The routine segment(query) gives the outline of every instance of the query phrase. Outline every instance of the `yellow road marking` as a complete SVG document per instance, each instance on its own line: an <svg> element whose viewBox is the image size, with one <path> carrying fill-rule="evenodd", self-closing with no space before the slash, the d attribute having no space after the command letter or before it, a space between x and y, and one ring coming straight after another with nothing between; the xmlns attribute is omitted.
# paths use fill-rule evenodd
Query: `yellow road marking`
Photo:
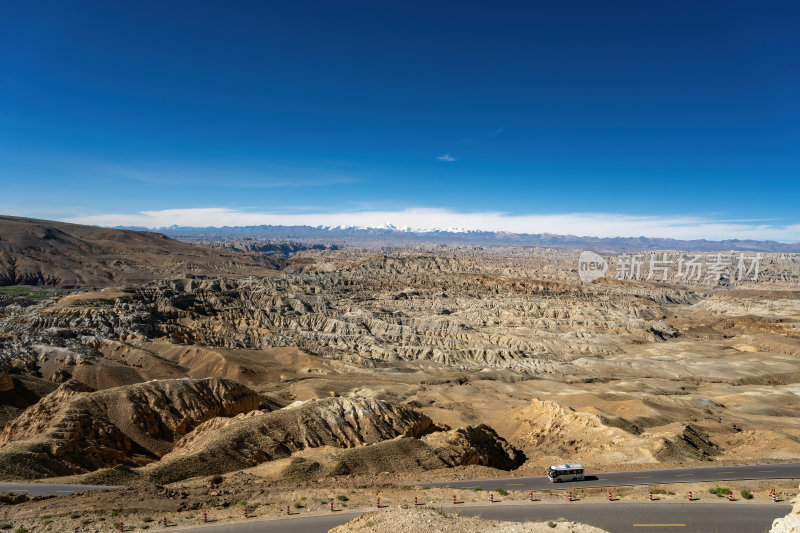
<svg viewBox="0 0 800 533"><path fill-rule="evenodd" d="M608 480L608 478L598 478L598 480Z"/></svg>
<svg viewBox="0 0 800 533"><path fill-rule="evenodd" d="M762 470L758 472L763 473L773 473L777 471L772 470Z"/></svg>
<svg viewBox="0 0 800 533"><path fill-rule="evenodd" d="M735 472L731 471L727 471L723 472L718 472L718 474L732 474Z"/></svg>
<svg viewBox="0 0 800 533"><path fill-rule="evenodd" d="M508 483L510 484L506 484L506 486L519 486L524 485L521 483Z"/></svg>
<svg viewBox="0 0 800 533"><path fill-rule="evenodd" d="M64 493L73 493L76 491L63 490L59 490L55 492Z"/></svg>
<svg viewBox="0 0 800 533"><path fill-rule="evenodd" d="M651 476L635 476L632 478L637 479L646 479L650 477Z"/></svg>
<svg viewBox="0 0 800 533"><path fill-rule="evenodd" d="M687 474L678 474L675 476L680 477L687 476L691 476L694 474L690 473L685 473Z"/></svg>
<svg viewBox="0 0 800 533"><path fill-rule="evenodd" d="M680 524L674 523L676 524L633 524L634 527L684 527L687 525L685 524Z"/></svg>

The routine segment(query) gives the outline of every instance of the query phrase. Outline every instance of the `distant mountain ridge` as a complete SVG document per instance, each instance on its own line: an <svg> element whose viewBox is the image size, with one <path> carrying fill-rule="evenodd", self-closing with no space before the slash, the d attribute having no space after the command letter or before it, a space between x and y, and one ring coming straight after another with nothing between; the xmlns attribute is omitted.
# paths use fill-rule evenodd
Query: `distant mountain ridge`
<svg viewBox="0 0 800 533"><path fill-rule="evenodd" d="M158 228L159 232L178 240L189 241L245 239L280 241L289 240L372 248L388 248L402 246L442 245L496 247L542 247L562 249L586 249L609 253L628 253L651 250L673 250L707 252L720 251L742 251L772 253L800 253L800 243L783 243L775 241L736 240L684 240L664 238L632 237L617 237L613 238L567 235L498 232L433 230L424 232L390 228L325 227L302 226L261 226L211 227L178 227ZM144 230L146 228L123 228Z"/></svg>

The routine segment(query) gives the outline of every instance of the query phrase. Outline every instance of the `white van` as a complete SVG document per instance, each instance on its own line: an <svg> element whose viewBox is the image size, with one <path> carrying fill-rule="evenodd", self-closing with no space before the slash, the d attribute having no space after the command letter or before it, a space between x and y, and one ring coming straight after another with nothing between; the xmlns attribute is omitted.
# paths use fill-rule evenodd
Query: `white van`
<svg viewBox="0 0 800 533"><path fill-rule="evenodd" d="M555 465L550 467L548 471L548 478L551 482L576 481L580 481L584 480L584 468L579 464L568 465L570 464L564 464L562 465Z"/></svg>

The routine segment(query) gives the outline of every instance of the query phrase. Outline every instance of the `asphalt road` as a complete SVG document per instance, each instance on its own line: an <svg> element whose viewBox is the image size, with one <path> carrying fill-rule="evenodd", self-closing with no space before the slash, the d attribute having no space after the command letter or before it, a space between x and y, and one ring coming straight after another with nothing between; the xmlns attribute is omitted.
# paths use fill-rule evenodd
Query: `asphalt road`
<svg viewBox="0 0 800 533"><path fill-rule="evenodd" d="M614 533L640 533L644 531L695 533L764 533L769 530L774 519L786 515L792 508L787 504L665 503L631 503L583 504L575 502L571 504L548 504L476 506L472 507L444 507L445 511L459 510L461 514L470 516L479 515L487 519L522 522L555 520L563 518L593 525ZM358 513L336 513L329 515L260 521L256 519L246 522L216 526L207 526L188 529L180 529L181 533L261 533L265 532L288 533L323 533L356 517Z"/></svg>
<svg viewBox="0 0 800 533"><path fill-rule="evenodd" d="M588 472L585 481L553 484L544 476L529 478L514 478L479 480L455 481L427 484L431 486L462 488L480 487L486 490L501 488L508 490L533 491L559 487L567 489L575 487L605 487L670 483L713 481L724 481L758 479L800 479L800 463L736 466L719 466L713 467L595 474ZM56 496L93 490L100 490L114 488L110 486L33 483L0 483L0 492L26 492L34 496Z"/></svg>
<svg viewBox="0 0 800 533"><path fill-rule="evenodd" d="M578 482L552 483L546 478L544 472L541 477L458 481L426 484L439 487L467 488L480 487L486 490L501 488L508 490L532 491L557 488L604 487L674 483L686 483L710 481L722 481L766 479L800 479L800 463L735 466L721 466L697 468L608 473L586 473L586 480Z"/></svg>
<svg viewBox="0 0 800 533"><path fill-rule="evenodd" d="M639 503L617 502L601 504L592 503L509 505L500 503L490 506L448 506L466 515L480 515L488 519L516 521L567 519L592 524L612 532L639 532L643 530L666 532L721 532L762 533L768 531L773 520L788 513L791 507L787 504L717 503L688 502L680 503L656 502ZM800 479L800 463L785 464L732 466L612 473L588 474L586 481L552 484L545 477L458 481L429 485L468 488L479 486L489 491L498 488L521 491L579 487L604 487L684 482L727 481L750 479ZM310 517L301 515L280 520L260 520L216 526L212 525L180 530L201 533L259 533L266 531L291 533L324 532L355 517L359 513L335 513ZM0 483L0 492L27 492L32 495L62 495L79 492L114 488L106 486L34 483Z"/></svg>
<svg viewBox="0 0 800 533"><path fill-rule="evenodd" d="M115 488L111 486L85 485L55 484L45 483L0 483L0 492L10 492L27 493L33 496L61 496L74 493L79 493L91 490L101 490Z"/></svg>

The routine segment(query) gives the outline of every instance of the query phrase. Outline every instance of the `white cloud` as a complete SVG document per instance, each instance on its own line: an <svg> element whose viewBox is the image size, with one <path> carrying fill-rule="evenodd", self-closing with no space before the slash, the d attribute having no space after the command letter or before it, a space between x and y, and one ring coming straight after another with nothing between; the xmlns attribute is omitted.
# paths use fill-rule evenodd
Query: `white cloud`
<svg viewBox="0 0 800 533"><path fill-rule="evenodd" d="M394 227L418 231L443 230L464 230L501 231L519 233L544 233L602 237L654 237L684 239L749 239L800 242L800 224L780 225L748 221L740 222L693 216L645 216L609 213L577 213L530 215L511 215L499 212L462 213L439 208L412 208L394 211L369 211L326 213L289 213L255 212L224 208L193 208L138 212L134 214L111 214L73 217L66 221L103 226L133 226L156 228L172 226L200 226L299 225L334 227Z"/></svg>
<svg viewBox="0 0 800 533"><path fill-rule="evenodd" d="M457 161L455 160L457 159L449 154L445 154L441 156L439 156L435 159L442 161L451 162Z"/></svg>

